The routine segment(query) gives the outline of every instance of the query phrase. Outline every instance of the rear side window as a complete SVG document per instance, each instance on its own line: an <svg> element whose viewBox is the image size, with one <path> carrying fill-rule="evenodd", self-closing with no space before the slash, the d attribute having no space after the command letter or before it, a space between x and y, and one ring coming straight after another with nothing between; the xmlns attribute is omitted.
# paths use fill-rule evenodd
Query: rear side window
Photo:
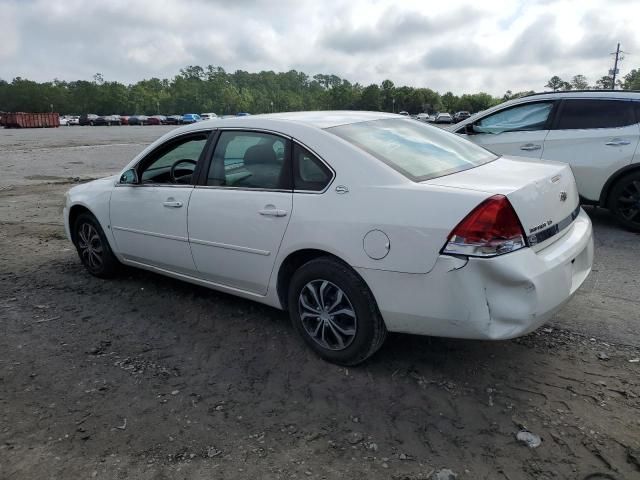
<svg viewBox="0 0 640 480"><path fill-rule="evenodd" d="M411 180L417 182L470 169L497 159L496 155L454 134L412 119L385 119L342 125L326 129L385 163Z"/></svg>
<svg viewBox="0 0 640 480"><path fill-rule="evenodd" d="M557 123L554 130L582 129L615 128L630 125L636 123L632 102L619 100L586 100L576 99L574 100L565 100L562 105Z"/></svg>
<svg viewBox="0 0 640 480"><path fill-rule="evenodd" d="M286 161L289 142L281 136L258 132L232 131L222 131L214 151L213 160L208 174L207 185L212 186L263 189L290 189L290 164Z"/></svg>
<svg viewBox="0 0 640 480"><path fill-rule="evenodd" d="M475 123L473 127L477 133L500 133L514 131L533 131L545 129L550 114L553 106L553 102L538 102L534 103L529 103L505 109L483 118Z"/></svg>
<svg viewBox="0 0 640 480"><path fill-rule="evenodd" d="M330 182L332 178L332 171L314 155L304 148L295 143L293 148L294 184L294 189L306 191L322 191Z"/></svg>

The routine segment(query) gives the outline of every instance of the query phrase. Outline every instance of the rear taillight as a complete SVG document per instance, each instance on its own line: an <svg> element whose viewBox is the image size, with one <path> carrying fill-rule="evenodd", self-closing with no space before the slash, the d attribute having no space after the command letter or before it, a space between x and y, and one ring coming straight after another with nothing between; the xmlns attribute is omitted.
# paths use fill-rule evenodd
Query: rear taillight
<svg viewBox="0 0 640 480"><path fill-rule="evenodd" d="M491 257L511 252L526 247L524 231L515 211L507 198L502 195L495 195L482 202L454 228L448 238L448 241L441 253L481 257Z"/></svg>

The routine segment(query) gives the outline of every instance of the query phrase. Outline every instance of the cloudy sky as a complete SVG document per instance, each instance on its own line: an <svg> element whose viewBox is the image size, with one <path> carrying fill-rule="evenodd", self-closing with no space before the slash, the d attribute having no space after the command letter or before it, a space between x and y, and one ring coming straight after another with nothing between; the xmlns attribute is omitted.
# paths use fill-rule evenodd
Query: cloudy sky
<svg viewBox="0 0 640 480"><path fill-rule="evenodd" d="M131 82L150 77L172 78L184 65L219 65L228 70L299 70L309 74L332 73L363 84L378 83L389 77L397 85L427 86L442 92L450 90L457 94L484 91L498 95L508 90L541 90L549 77L555 74L567 79L581 72L593 83L609 70L617 41L628 54L621 66L621 75L640 66L640 0L544 0L532 1L394 0L143 0L0 0L0 78L7 80L19 76L40 81L90 79L98 71L108 80Z"/></svg>

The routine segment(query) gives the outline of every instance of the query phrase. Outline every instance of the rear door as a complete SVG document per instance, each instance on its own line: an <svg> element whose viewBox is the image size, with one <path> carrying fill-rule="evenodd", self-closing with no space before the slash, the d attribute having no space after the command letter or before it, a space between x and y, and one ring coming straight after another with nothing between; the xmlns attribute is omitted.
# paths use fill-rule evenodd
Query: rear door
<svg viewBox="0 0 640 480"><path fill-rule="evenodd" d="M542 157L545 138L549 132L549 128L555 101L542 101L530 102L509 107L490 114L475 121L471 127L474 134L468 134L461 132L467 139L499 155L512 155L538 159Z"/></svg>
<svg viewBox="0 0 640 480"><path fill-rule="evenodd" d="M238 130L225 130L220 132L206 179L206 185L198 185L192 194L188 211L188 228L192 254L200 277L216 283L262 295L266 294L272 269L292 212L291 157L291 143L289 139L269 132Z"/></svg>
<svg viewBox="0 0 640 480"><path fill-rule="evenodd" d="M589 98L591 99L563 99L556 119L544 143L544 159L564 162L571 165L581 197L594 201L598 200L604 184L611 175L631 162L640 140L640 126L634 112L633 102L625 100Z"/></svg>

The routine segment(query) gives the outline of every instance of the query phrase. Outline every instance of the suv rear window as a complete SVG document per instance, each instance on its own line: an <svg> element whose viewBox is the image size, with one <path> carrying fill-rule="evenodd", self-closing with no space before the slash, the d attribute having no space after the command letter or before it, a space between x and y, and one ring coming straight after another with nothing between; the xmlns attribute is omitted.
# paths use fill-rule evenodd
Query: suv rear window
<svg viewBox="0 0 640 480"><path fill-rule="evenodd" d="M621 100L573 99L564 101L559 114L559 118L554 130L580 129L615 128L634 124L636 122L633 107L633 102Z"/></svg>
<svg viewBox="0 0 640 480"><path fill-rule="evenodd" d="M497 156L482 148L447 131L408 119L385 119L342 125L326 129L375 157L413 181L422 181L466 170L495 160Z"/></svg>

